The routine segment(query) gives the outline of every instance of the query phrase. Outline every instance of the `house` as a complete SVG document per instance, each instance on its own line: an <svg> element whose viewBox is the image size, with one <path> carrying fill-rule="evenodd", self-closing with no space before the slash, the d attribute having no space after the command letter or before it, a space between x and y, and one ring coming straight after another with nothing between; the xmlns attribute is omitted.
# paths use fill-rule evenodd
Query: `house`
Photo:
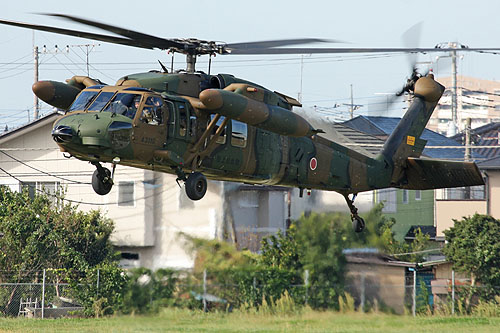
<svg viewBox="0 0 500 333"><path fill-rule="evenodd" d="M497 204L500 202L500 156L477 162L478 167L483 173L486 185L485 186L455 189L455 192L451 189L437 190L436 201L436 236L438 240L444 240L444 235L443 231L454 225L453 219L461 219L465 216L470 216L476 213L490 215L498 219L500 218L500 205Z"/></svg>
<svg viewBox="0 0 500 333"><path fill-rule="evenodd" d="M387 307L400 314L404 313L405 307L408 303L408 298L410 294L408 286L412 285L412 276L407 269L416 267L414 263L400 261L396 258L381 253L375 249L347 249L343 251L347 261L346 272L346 291L354 298L356 307L366 305L374 306L376 302L379 307Z"/></svg>
<svg viewBox="0 0 500 333"><path fill-rule="evenodd" d="M492 122L485 125L475 128L471 130L471 141L474 146L478 146L480 148L473 148L473 151L478 153L485 157L486 159L495 157L500 155L500 122ZM461 144L465 145L465 133L461 132L450 138L453 139Z"/></svg>
<svg viewBox="0 0 500 333"><path fill-rule="evenodd" d="M428 190L424 191L416 190L392 189L383 189L375 191L374 196L374 202L384 202L384 206L383 211L386 216L394 218L397 221L393 228L397 240L403 240L409 229L414 225L427 226L435 226L434 214L435 194L434 190ZM420 137L428 142L423 152L423 156L433 158L453 160L463 160L465 151L461 144L451 139L427 129L425 129ZM396 127L401 118L394 117L372 116L359 116L343 123L343 125L374 136L384 140L389 136ZM479 154L474 152L472 157L479 158L483 157Z"/></svg>
<svg viewBox="0 0 500 333"><path fill-rule="evenodd" d="M466 126L466 119L471 117L472 121L471 125L473 129L487 124L491 122L499 122L500 120L498 112L500 103L500 82L458 75L456 83L457 87L457 112L456 117L458 131L463 131ZM452 117L451 107L452 101L452 77L444 77L437 80L447 88L443 94L438 105L432 115L427 127L431 130L441 134L447 134Z"/></svg>

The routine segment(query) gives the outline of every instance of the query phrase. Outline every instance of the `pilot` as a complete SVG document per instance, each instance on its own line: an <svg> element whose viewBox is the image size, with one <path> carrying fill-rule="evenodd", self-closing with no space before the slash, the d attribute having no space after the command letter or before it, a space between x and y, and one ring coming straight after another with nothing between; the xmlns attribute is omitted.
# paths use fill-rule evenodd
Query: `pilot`
<svg viewBox="0 0 500 333"><path fill-rule="evenodd" d="M149 124L155 124L154 116L152 107L144 107L141 119L142 122ZM157 122L156 123L157 125Z"/></svg>
<svg viewBox="0 0 500 333"><path fill-rule="evenodd" d="M136 95L133 100L133 101L129 107L127 109L124 115L132 119L134 118L140 103L141 96L140 95Z"/></svg>

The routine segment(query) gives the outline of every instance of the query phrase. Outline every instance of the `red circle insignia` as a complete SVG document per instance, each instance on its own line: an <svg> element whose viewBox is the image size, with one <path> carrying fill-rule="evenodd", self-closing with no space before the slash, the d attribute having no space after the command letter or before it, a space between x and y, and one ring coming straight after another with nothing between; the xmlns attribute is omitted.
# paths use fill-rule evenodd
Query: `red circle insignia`
<svg viewBox="0 0 500 333"><path fill-rule="evenodd" d="M316 158L314 157L310 159L310 169L314 171L317 167L318 163Z"/></svg>

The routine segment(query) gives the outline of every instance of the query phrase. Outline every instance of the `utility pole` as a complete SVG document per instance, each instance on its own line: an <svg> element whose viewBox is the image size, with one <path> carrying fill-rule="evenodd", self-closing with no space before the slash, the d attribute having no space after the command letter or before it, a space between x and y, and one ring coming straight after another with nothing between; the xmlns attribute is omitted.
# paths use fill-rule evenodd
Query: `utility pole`
<svg viewBox="0 0 500 333"><path fill-rule="evenodd" d="M457 112L457 69L456 56L456 52L454 49L452 52L451 50L452 70L452 98L451 103L452 121L451 136L456 134L457 130L458 121ZM450 43L450 45L454 48L458 47L456 43Z"/></svg>
<svg viewBox="0 0 500 333"><path fill-rule="evenodd" d="M464 159L467 163L468 162L472 160L471 147L471 119L469 116L466 120L465 137L465 154ZM464 199L471 199L471 188L467 185L464 189Z"/></svg>
<svg viewBox="0 0 500 333"><path fill-rule="evenodd" d="M343 103L343 105L345 105L349 107L350 120L354 118L354 111L362 107L363 105L358 104L354 104L353 91L353 86L354 85L350 84L350 104Z"/></svg>
<svg viewBox="0 0 500 333"><path fill-rule="evenodd" d="M33 48L34 54L34 83L35 83L39 81L39 55L38 46L34 46L34 50ZM34 120L38 119L39 117L39 102L38 98L34 93Z"/></svg>
<svg viewBox="0 0 500 333"><path fill-rule="evenodd" d="M304 57L305 56L301 55L301 61L300 78L300 90L298 94L298 100L301 104L302 102L302 97L303 79L303 63Z"/></svg>
<svg viewBox="0 0 500 333"><path fill-rule="evenodd" d="M464 157L465 161L471 161L471 119L469 116L466 120L465 137L465 155Z"/></svg>
<svg viewBox="0 0 500 333"><path fill-rule="evenodd" d="M458 125L458 114L457 91L457 53L455 49L460 48L468 48L464 45L456 42L450 42L446 43L441 43L436 45L436 48L451 48L455 50L450 51L449 57L450 57L452 62L451 75L452 84L451 89L452 94L451 99L451 112L452 120L449 125L447 136L452 136L457 133Z"/></svg>
<svg viewBox="0 0 500 333"><path fill-rule="evenodd" d="M38 82L39 80L39 58L40 54L57 54L63 52L55 44L55 48L54 51L48 51L46 47L46 45L44 45L41 52L39 50L38 46L33 46L34 64L34 83ZM40 109L38 96L34 95L34 115L33 119L35 120L39 118L39 113ZM66 46L66 51L64 52L69 52L69 46ZM28 116L28 120L29 122L29 118Z"/></svg>
<svg viewBox="0 0 500 333"><path fill-rule="evenodd" d="M94 44L83 44L71 45L71 47L78 47L85 53L86 57L86 66L87 76L91 76L89 74L89 54L94 51L95 47L100 46L100 44L96 44L92 43ZM68 50L69 52L69 47Z"/></svg>
<svg viewBox="0 0 500 333"><path fill-rule="evenodd" d="M354 85L350 84L350 95L351 99L350 114L350 119L353 119L354 106L353 97L353 86Z"/></svg>

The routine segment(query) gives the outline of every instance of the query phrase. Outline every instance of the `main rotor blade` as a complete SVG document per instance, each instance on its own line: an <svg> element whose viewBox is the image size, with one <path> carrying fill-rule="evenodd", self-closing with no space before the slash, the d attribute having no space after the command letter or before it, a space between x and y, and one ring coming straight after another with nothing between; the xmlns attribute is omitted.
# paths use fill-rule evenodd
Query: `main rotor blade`
<svg viewBox="0 0 500 333"><path fill-rule="evenodd" d="M95 21L93 21L73 16L63 14L49 13L42 13L41 15L63 18L64 19L94 27L117 34L131 39L132 40L139 40L159 49L168 49L173 47L178 48L183 48L184 44L171 40L162 38L147 34L142 33L128 29L122 28L115 26Z"/></svg>
<svg viewBox="0 0 500 333"><path fill-rule="evenodd" d="M263 49L241 49L229 50L230 54L247 55L270 54L325 54L332 53L330 54L339 53L337 54L346 53L419 53L442 52L449 52L453 51L460 52L499 52L500 48L422 48L267 48Z"/></svg>
<svg viewBox="0 0 500 333"><path fill-rule="evenodd" d="M144 43L138 40L133 40L125 38L104 35L87 32L59 28L41 25L38 25L6 20L0 20L0 24L8 25L30 29L49 32L90 39L117 44L149 49L155 48L151 44Z"/></svg>
<svg viewBox="0 0 500 333"><path fill-rule="evenodd" d="M410 48L415 48L420 46L420 39L422 28L423 22L418 22L405 31L402 35L401 38L404 46ZM408 63L410 66L410 71L413 72L416 68L417 61L417 57L418 57L416 53L409 53L407 57L408 59Z"/></svg>
<svg viewBox="0 0 500 333"><path fill-rule="evenodd" d="M287 39L277 40L257 41L253 42L231 43L226 45L225 47L233 50L238 49L244 50L249 49L253 49L270 48L284 46L301 44L320 43L342 43L342 41L325 39L313 38L303 38L301 39Z"/></svg>

